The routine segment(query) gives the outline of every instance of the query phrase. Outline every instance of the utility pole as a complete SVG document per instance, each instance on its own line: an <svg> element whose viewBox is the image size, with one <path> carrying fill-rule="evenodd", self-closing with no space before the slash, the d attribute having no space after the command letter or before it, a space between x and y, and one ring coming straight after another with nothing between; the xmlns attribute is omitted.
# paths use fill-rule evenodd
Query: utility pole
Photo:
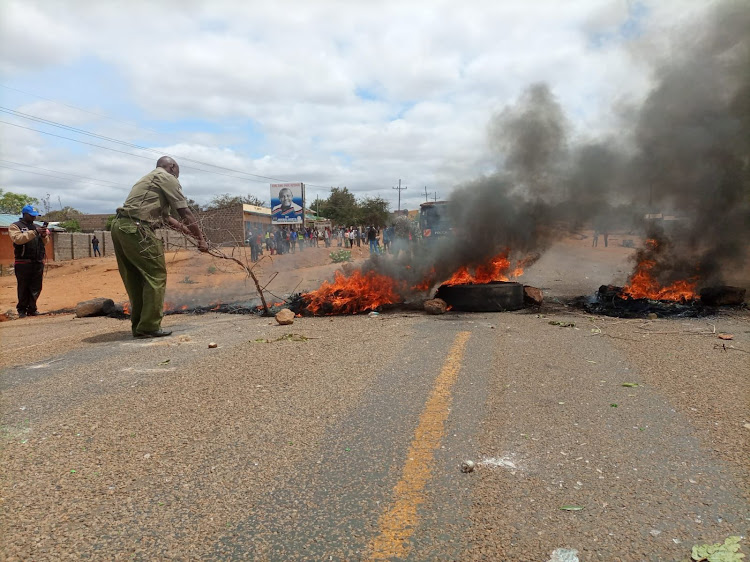
<svg viewBox="0 0 750 562"><path fill-rule="evenodd" d="M400 207L401 191L404 190L408 189L406 186L402 187L401 184L401 179L399 179L399 182L398 187L394 187L391 189L397 189L398 191L398 212L400 215Z"/></svg>
<svg viewBox="0 0 750 562"><path fill-rule="evenodd" d="M427 187L425 185L424 188L425 202L429 201L428 200L428 195L429 195L427 191Z"/></svg>
<svg viewBox="0 0 750 562"><path fill-rule="evenodd" d="M437 199L437 195L438 196L437 192L434 192L434 200L436 203Z"/></svg>

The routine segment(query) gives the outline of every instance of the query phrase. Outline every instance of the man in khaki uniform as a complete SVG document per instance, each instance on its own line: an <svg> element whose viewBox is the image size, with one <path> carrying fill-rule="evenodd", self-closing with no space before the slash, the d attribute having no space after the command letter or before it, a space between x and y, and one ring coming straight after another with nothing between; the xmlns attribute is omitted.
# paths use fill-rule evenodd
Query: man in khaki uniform
<svg viewBox="0 0 750 562"><path fill-rule="evenodd" d="M165 156L158 160L156 169L139 180L133 187L123 206L117 209L117 214L112 223L111 232L118 268L130 300L130 312L133 336L140 338L169 336L171 331L161 329L167 273L162 242L153 232L156 227L166 225L194 238L200 251L207 252L209 248L194 216L190 210L181 189L179 181L179 166L172 158Z"/></svg>

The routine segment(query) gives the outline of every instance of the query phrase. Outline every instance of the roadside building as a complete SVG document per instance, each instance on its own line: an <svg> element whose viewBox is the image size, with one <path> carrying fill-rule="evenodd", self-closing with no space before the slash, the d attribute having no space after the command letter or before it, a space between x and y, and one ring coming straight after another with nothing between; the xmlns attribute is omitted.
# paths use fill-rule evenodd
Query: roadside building
<svg viewBox="0 0 750 562"><path fill-rule="evenodd" d="M198 212L197 217L206 238L212 244L225 246L242 245L247 238L249 232L265 231L271 229L271 208L237 203L221 208Z"/></svg>

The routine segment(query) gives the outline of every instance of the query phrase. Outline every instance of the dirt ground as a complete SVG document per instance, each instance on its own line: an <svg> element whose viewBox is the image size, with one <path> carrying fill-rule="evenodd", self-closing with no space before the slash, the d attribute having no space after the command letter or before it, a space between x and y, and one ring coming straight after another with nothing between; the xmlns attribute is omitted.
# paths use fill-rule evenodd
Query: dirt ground
<svg viewBox="0 0 750 562"><path fill-rule="evenodd" d="M166 253L168 276L166 302L209 304L220 300L226 302L247 300L257 296L254 285L241 268L233 262L191 251L180 250ZM50 312L74 308L77 303L96 297L110 298L119 303L127 301L127 295L119 274L115 257L111 255L100 258L89 258L48 264L42 293L38 302L40 312ZM330 277L340 265L332 263L329 254L338 248L334 244L332 248L309 248L304 251L264 259L254 270L263 284L274 294L288 293L294 290L317 288L322 281ZM14 276L0 277L0 313L16 308L16 285ZM367 247L354 248L352 257L355 264L369 257ZM245 256L236 252L235 256L245 261Z"/></svg>
<svg viewBox="0 0 750 562"><path fill-rule="evenodd" d="M593 249L589 232L564 239L547 253L518 280L524 283L541 287L548 293L560 296L573 296L592 293L603 283L624 283L632 267L628 260L634 250L622 246L623 236L611 235L607 249L601 244ZM166 301L175 304L207 305L217 302L242 302L257 297L253 283L235 263L192 251L167 252L168 281ZM74 308L78 302L97 297L110 298L119 303L127 301L127 296L119 274L114 256L50 263L45 275L44 286L38 305L41 312L51 312ZM335 243L330 248L320 247L265 259L254 269L263 285L267 284L271 299L299 291L314 290L340 266L331 262L330 251L338 249ZM16 308L16 284L13 276L0 277L0 313ZM361 263L369 257L369 249L364 245L353 250L353 263ZM237 256L244 260L242 253Z"/></svg>

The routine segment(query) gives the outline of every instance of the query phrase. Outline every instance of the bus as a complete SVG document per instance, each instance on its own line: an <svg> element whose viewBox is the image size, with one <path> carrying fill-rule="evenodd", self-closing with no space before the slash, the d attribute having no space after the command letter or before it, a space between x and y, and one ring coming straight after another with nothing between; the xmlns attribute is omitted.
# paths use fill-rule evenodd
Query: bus
<svg viewBox="0 0 750 562"><path fill-rule="evenodd" d="M450 201L435 201L422 203L420 207L419 221L422 238L426 240L441 238L451 234L453 230L453 222L450 213Z"/></svg>

